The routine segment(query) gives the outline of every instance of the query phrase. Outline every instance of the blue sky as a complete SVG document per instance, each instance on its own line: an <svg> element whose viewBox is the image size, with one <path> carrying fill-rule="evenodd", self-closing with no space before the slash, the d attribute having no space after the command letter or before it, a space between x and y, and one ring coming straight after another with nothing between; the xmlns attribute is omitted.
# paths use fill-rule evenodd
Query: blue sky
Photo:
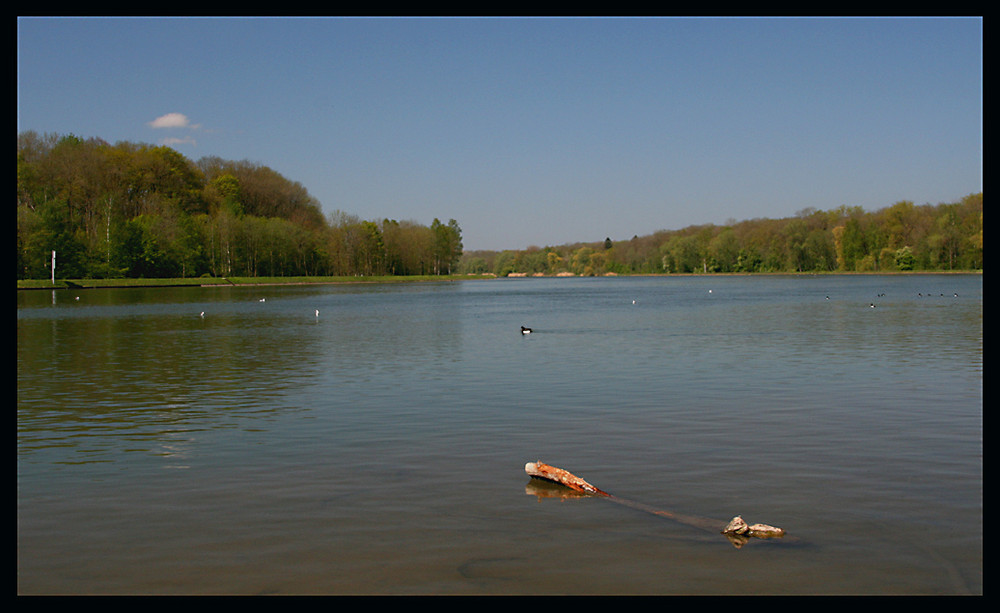
<svg viewBox="0 0 1000 613"><path fill-rule="evenodd" d="M619 240L697 224L792 216L802 210L857 206L873 211L907 199L917 204L951 202L983 189L983 19L708 19L688 18L590 19L127 18L19 18L18 23L18 130L170 145L193 161L205 156L258 162L303 185L329 213L338 210L367 219L459 221L466 249L519 249L580 241Z"/></svg>

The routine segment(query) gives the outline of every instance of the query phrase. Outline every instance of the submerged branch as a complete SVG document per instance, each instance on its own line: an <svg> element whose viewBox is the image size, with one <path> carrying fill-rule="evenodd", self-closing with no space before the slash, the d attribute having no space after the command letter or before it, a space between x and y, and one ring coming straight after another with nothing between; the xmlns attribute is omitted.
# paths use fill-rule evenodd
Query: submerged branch
<svg viewBox="0 0 1000 613"><path fill-rule="evenodd" d="M681 514L669 511L655 509L645 504L617 497L596 487L585 480L563 469L546 464L540 461L525 464L525 471L530 477L564 486L584 496L594 496L604 498L623 505L677 521L686 525L725 535L735 547L740 548L752 538L770 539L784 537L786 533L783 529L760 523L749 525L739 516L734 517L728 524L718 520ZM528 490L534 495L551 497L537 490Z"/></svg>

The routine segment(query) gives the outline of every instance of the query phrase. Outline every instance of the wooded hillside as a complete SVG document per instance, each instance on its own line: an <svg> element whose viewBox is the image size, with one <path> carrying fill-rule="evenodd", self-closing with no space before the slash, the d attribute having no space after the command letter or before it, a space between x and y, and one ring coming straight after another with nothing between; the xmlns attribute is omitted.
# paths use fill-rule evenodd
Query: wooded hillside
<svg viewBox="0 0 1000 613"><path fill-rule="evenodd" d="M454 219L444 223L436 219L429 226L407 220L365 220L340 211L325 218L317 201L299 184L263 165L209 157L193 162L169 147L123 142L112 145L102 140L27 132L17 135L17 279L50 278L52 253L56 250L58 278L88 278L238 276L324 276L450 274L462 253L461 229Z"/></svg>
<svg viewBox="0 0 1000 613"><path fill-rule="evenodd" d="M617 243L610 240L519 250L463 252L461 229L455 219L426 225L410 220L365 220L341 211L326 216L305 187L260 164L209 157L192 162L170 147L123 142L112 145L100 139L24 132L17 137L17 279L46 279L51 275L51 253L58 252L58 278L119 278L398 275L468 273L578 274L711 273L858 271L862 272L972 270L983 269L983 233L982 192L971 194L954 203L931 205L901 201L873 213L845 205L830 211L807 209L790 218L750 220L661 231Z"/></svg>
<svg viewBox="0 0 1000 613"><path fill-rule="evenodd" d="M540 274L570 273L578 275L676 273L857 272L983 270L983 196L981 191L950 204L918 205L903 200L871 214L858 207L843 206L829 211L806 209L787 219L754 219L723 225L700 225L678 230L663 230L626 241L612 242L610 238L596 242L520 250L465 252L458 268L462 272L491 272L503 276L513 273Z"/></svg>

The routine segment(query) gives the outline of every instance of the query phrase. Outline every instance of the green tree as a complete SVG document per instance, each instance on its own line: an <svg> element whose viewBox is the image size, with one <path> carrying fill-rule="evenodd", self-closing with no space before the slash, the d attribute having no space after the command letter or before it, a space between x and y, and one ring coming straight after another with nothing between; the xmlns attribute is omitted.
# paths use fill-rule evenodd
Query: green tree
<svg viewBox="0 0 1000 613"><path fill-rule="evenodd" d="M594 273L591 263L591 256L594 252L593 248L586 246L582 246L573 252L571 263L571 269L574 274L585 276L592 276Z"/></svg>
<svg viewBox="0 0 1000 613"><path fill-rule="evenodd" d="M514 272L517 272L515 254L509 250L505 250L496 255L494 262L494 273L499 277L505 277Z"/></svg>
<svg viewBox="0 0 1000 613"><path fill-rule="evenodd" d="M700 272L704 258L700 246L698 237L690 235L674 235L661 248L661 253L668 259L665 268L667 272L682 273Z"/></svg>
<svg viewBox="0 0 1000 613"><path fill-rule="evenodd" d="M379 275L384 274L384 243L381 231L376 223L369 221L363 221L359 229L359 238L357 245L358 268L364 275Z"/></svg>
<svg viewBox="0 0 1000 613"><path fill-rule="evenodd" d="M458 262L463 250L461 230L456 220L450 219L447 225L442 223L436 217L430 226L434 237L434 264L435 274L451 274L451 270L454 264Z"/></svg>
<svg viewBox="0 0 1000 613"><path fill-rule="evenodd" d="M551 249L546 251L546 266L548 271L552 273L560 272L564 259L557 251Z"/></svg>
<svg viewBox="0 0 1000 613"><path fill-rule="evenodd" d="M731 228L724 228L710 240L708 247L708 258L713 270L717 272L733 272L736 268L738 257L739 259L740 248L734 232Z"/></svg>
<svg viewBox="0 0 1000 613"><path fill-rule="evenodd" d="M897 269L903 271L913 270L915 259L909 246L905 246L895 251L894 259L894 263Z"/></svg>
<svg viewBox="0 0 1000 613"><path fill-rule="evenodd" d="M867 254L864 234L858 219L852 217L845 222L843 231L841 237L841 267L845 270L855 270L857 263Z"/></svg>

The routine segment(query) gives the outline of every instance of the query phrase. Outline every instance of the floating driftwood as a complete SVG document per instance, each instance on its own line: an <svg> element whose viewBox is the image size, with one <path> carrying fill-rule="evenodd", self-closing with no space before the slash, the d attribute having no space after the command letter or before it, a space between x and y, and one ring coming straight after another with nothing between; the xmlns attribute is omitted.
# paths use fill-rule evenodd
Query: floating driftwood
<svg viewBox="0 0 1000 613"><path fill-rule="evenodd" d="M563 469L546 464L540 461L525 464L525 472L532 478L558 484L579 493L580 496L595 496L605 498L614 502L663 517L669 518L684 524L704 530L725 535L735 547L740 548L752 538L770 539L784 537L786 533L783 529L760 523L749 525L739 516L734 517L727 525L718 520L681 514L669 511L655 509L647 505L615 496L596 487L585 480ZM529 493L540 497L549 495L537 489L529 489Z"/></svg>
<svg viewBox="0 0 1000 613"><path fill-rule="evenodd" d="M610 497L610 494L604 492L582 479L563 469L548 465L539 461L537 462L530 462L525 465L525 471L532 477L554 482L577 491L606 497Z"/></svg>

